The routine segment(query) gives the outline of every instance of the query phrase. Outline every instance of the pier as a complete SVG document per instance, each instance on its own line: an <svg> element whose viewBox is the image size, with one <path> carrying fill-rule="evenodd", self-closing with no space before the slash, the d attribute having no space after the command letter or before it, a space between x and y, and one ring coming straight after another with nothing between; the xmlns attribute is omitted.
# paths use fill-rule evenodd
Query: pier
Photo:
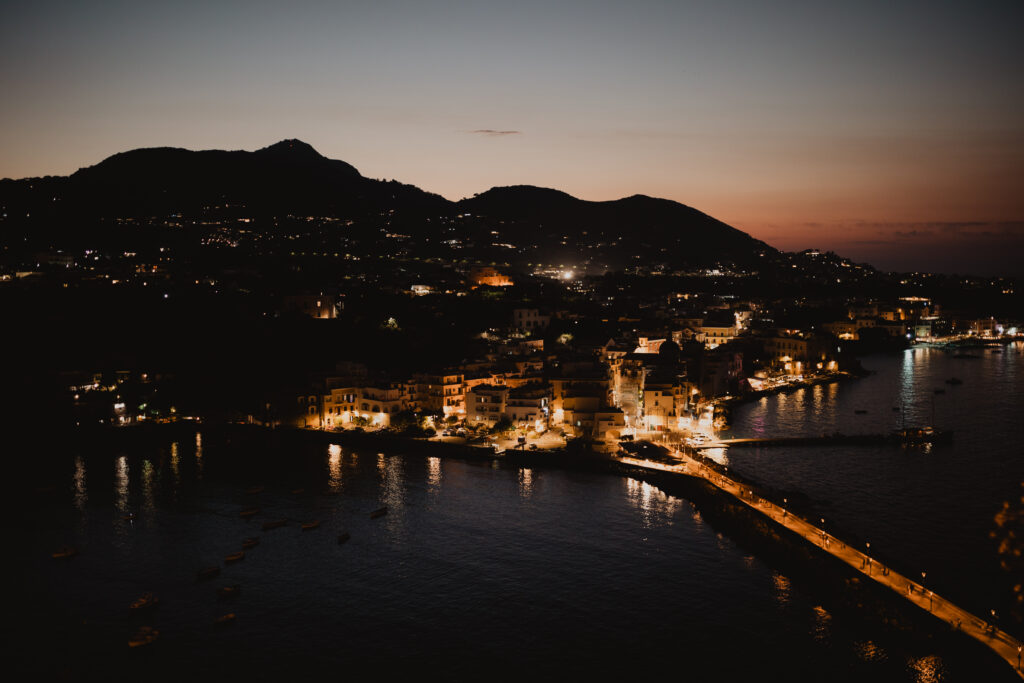
<svg viewBox="0 0 1024 683"><path fill-rule="evenodd" d="M857 434L849 435L838 433L815 436L788 437L748 438L727 439L707 442L693 446L698 450L728 447L772 447L795 446L836 445L846 444L853 445L906 444L947 443L952 440L952 432L920 428L918 429L908 429L885 434Z"/></svg>
<svg viewBox="0 0 1024 683"><path fill-rule="evenodd" d="M879 562L868 553L852 547L809 521L790 513L787 509L757 495L751 488L740 483L696 460L686 453L675 451L679 464L668 464L622 456L616 459L624 464L652 470L699 477L756 511L845 563L866 577L892 590L903 598L988 647L1011 666L1023 680L1022 657L1024 643L982 618L958 606L912 579Z"/></svg>

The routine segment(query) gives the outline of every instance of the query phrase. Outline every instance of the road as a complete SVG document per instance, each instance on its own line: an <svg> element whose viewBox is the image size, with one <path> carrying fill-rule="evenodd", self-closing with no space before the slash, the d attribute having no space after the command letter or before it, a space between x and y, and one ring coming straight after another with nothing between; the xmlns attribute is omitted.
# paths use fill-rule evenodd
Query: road
<svg viewBox="0 0 1024 683"><path fill-rule="evenodd" d="M623 457L617 459L623 463L650 469L701 477L745 504L814 544L874 581L891 589L906 599L987 646L1011 665L1020 677L1024 678L1021 659L1024 644L991 623L957 606L918 582L891 569L870 556L869 546L862 551L847 544L813 523L789 513L784 507L759 497L750 489L699 462L688 455L678 451L674 453L681 463L677 465L668 465L652 461Z"/></svg>

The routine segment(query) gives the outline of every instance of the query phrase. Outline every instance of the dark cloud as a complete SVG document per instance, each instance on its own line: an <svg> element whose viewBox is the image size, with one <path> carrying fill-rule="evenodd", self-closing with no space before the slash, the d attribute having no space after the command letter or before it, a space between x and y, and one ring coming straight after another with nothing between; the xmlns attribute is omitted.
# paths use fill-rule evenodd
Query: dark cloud
<svg viewBox="0 0 1024 683"><path fill-rule="evenodd" d="M472 134L477 134L489 136L498 136L517 135L522 134L521 131L515 130L507 130L485 129L477 129L478 130L467 131Z"/></svg>

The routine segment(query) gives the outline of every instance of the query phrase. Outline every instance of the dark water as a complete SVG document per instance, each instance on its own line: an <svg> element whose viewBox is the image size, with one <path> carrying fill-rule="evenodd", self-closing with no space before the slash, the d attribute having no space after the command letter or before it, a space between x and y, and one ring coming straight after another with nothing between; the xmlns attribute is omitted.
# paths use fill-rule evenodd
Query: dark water
<svg viewBox="0 0 1024 683"><path fill-rule="evenodd" d="M1014 680L1007 666L970 647L948 649L948 639L906 638L866 618L835 608L832 599L746 552L712 525L688 502L634 479L554 470L535 470L317 446L241 448L191 434L136 446L35 454L48 465L22 507L32 511L12 559L24 574L12 587L16 633L4 642L20 680L302 680L315 676L461 680L640 679L664 677L730 681L951 681ZM126 640L142 624L160 629L158 642L130 651ZM131 615L128 604L148 590L158 594L162 604L147 615ZM223 559L251 535L262 540L241 562L225 566ZM81 554L68 562L49 557L65 543L79 547ZM217 586L240 584L241 595L230 603L216 597ZM197 583L197 569L222 565L221 577ZM216 627L212 620L228 611L238 615L233 625ZM288 518L287 527L261 532L263 521ZM250 521L238 511L254 504L262 511ZM299 521L322 520L318 530L300 531ZM383 504L390 512L377 520L368 515ZM352 534L346 545L335 542L341 529ZM246 488L260 484L264 491L247 495Z"/></svg>
<svg viewBox="0 0 1024 683"><path fill-rule="evenodd" d="M862 365L876 373L864 379L771 397L737 409L729 437L826 434L881 433L906 426L933 424L954 431L954 443L929 449L858 446L732 449L724 457L731 469L779 489L804 492L836 532L850 532L871 546L871 551L915 577L926 571L926 583L964 607L987 617L993 608L1004 627L1019 634L1024 630L1012 616L1013 586L1024 578L1000 568L999 543L1007 533L994 522L1005 501L1020 514L1024 463L1024 345L1018 344L998 350L976 349L969 352L979 358L955 358L953 352L937 349L920 349L865 358ZM945 383L951 376L964 380L962 386Z"/></svg>

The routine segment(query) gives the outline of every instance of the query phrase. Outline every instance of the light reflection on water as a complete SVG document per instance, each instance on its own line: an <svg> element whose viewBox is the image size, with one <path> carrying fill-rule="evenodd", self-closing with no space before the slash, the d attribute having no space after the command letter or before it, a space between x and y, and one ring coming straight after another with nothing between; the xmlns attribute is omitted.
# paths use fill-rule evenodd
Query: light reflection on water
<svg viewBox="0 0 1024 683"><path fill-rule="evenodd" d="M777 572L773 572L772 576L773 586L773 593L777 601L782 605L787 605L791 600L791 585L789 579L783 575Z"/></svg>
<svg viewBox="0 0 1024 683"><path fill-rule="evenodd" d="M155 468L151 460L145 459L142 463L142 493L143 497L142 508L145 513L147 522L153 521L156 508L155 501Z"/></svg>
<svg viewBox="0 0 1024 683"><path fill-rule="evenodd" d="M328 487L331 492L336 494L341 492L342 487L342 450L340 445L336 444L332 444L328 446Z"/></svg>
<svg viewBox="0 0 1024 683"><path fill-rule="evenodd" d="M828 641L831 637L831 631L832 615L822 605L814 606L812 611L813 617L813 622L811 630L811 634L814 639L818 641Z"/></svg>
<svg viewBox="0 0 1024 683"><path fill-rule="evenodd" d="M203 455L202 438L201 433L197 432L195 436L195 451L194 455L196 464L197 479L201 480L203 471L203 463L202 459Z"/></svg>
<svg viewBox="0 0 1024 683"><path fill-rule="evenodd" d="M129 478L129 467L127 457L123 455L117 458L115 462L115 480L114 484L115 496L115 504L117 509L122 512L128 512Z"/></svg>
<svg viewBox="0 0 1024 683"><path fill-rule="evenodd" d="M912 657L908 659L908 667L913 673L915 683L939 683L945 679L943 661L939 656L932 655L921 657Z"/></svg>
<svg viewBox="0 0 1024 683"><path fill-rule="evenodd" d="M682 500L664 493L661 489L646 482L626 477L625 485L629 499L640 512L645 527L660 525L671 525L676 514L681 508Z"/></svg>
<svg viewBox="0 0 1024 683"><path fill-rule="evenodd" d="M518 489L520 498L527 499L533 494L533 471L528 468L520 468L518 472Z"/></svg>
<svg viewBox="0 0 1024 683"><path fill-rule="evenodd" d="M441 484L441 474L442 470L441 465L441 459L437 457L427 457L428 473L428 484L433 491L439 488Z"/></svg>
<svg viewBox="0 0 1024 683"><path fill-rule="evenodd" d="M80 456L76 456L74 460L74 473L73 477L74 487L74 502L75 506L80 513L84 513L85 507L88 502L86 475L86 467L84 459Z"/></svg>

